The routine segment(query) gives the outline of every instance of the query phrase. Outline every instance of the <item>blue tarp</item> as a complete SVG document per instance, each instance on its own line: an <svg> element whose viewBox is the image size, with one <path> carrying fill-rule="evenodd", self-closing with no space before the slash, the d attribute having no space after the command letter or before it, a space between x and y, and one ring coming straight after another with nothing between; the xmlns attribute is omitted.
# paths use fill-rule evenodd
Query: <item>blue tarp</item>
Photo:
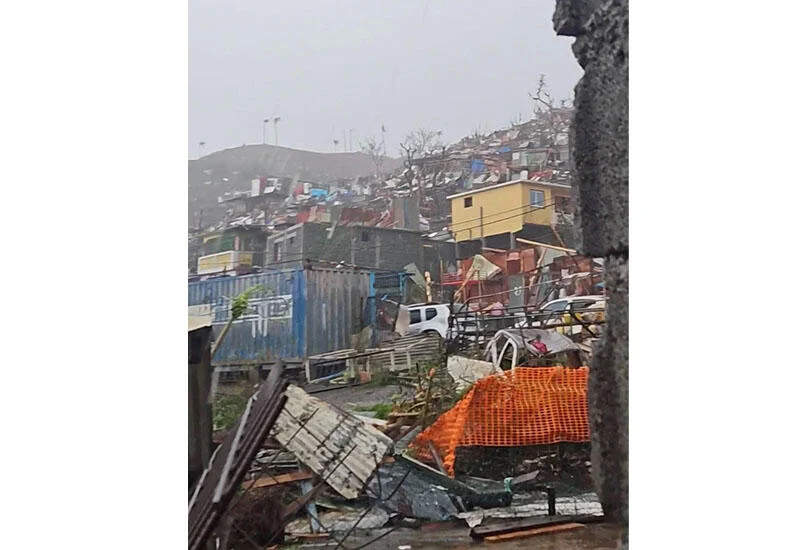
<svg viewBox="0 0 800 550"><path fill-rule="evenodd" d="M483 160L477 159L476 160L472 160L471 165L471 170L473 174L477 174L485 172L485 164Z"/></svg>

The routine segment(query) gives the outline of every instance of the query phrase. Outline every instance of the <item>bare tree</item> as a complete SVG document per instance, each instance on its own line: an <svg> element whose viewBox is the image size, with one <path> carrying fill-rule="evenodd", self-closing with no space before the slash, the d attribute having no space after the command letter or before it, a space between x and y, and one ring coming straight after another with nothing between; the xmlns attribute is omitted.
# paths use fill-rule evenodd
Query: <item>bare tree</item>
<svg viewBox="0 0 800 550"><path fill-rule="evenodd" d="M570 117L566 115L564 111L570 108L567 100L561 100L557 106L547 85L545 75L541 73L538 83L536 94L529 92L529 96L534 102L534 113L536 118L544 122L546 133L545 140L548 147L554 147L558 138L559 134L567 131L570 124Z"/></svg>
<svg viewBox="0 0 800 550"><path fill-rule="evenodd" d="M422 128L414 131L407 135L400 146L405 156L410 160L416 158L420 158L434 154L444 146L441 140L442 131Z"/></svg>
<svg viewBox="0 0 800 550"><path fill-rule="evenodd" d="M376 170L376 176L380 181L382 174L382 168L385 158L383 152L383 145L373 136L372 136L365 139L360 145L362 152L368 155L375 166Z"/></svg>

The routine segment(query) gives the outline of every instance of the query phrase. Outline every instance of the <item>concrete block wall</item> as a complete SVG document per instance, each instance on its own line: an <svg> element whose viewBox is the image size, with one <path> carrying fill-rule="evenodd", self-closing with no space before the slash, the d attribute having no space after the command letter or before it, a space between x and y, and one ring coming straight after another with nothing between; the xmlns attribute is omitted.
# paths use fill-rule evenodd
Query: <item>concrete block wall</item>
<svg viewBox="0 0 800 550"><path fill-rule="evenodd" d="M575 116L571 132L573 175L577 211L578 247L581 254L605 258L606 284L608 295L606 332L594 351L589 384L589 400L592 437L592 460L595 483L607 518L627 527L628 519L628 147L628 0L557 0L553 21L557 34L576 37L572 50L585 72L575 90ZM627 545L626 535L622 545Z"/></svg>

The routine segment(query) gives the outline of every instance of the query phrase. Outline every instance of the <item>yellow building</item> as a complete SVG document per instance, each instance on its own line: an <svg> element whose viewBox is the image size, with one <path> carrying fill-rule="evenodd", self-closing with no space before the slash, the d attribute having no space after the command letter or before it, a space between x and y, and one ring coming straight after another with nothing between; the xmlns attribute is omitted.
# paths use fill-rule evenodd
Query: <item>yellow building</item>
<svg viewBox="0 0 800 550"><path fill-rule="evenodd" d="M452 221L450 228L456 242L466 241L496 235L519 232L528 224L543 226L550 226L557 223L556 213L570 213L572 208L571 187L554 183L516 180L448 196L451 203Z"/></svg>

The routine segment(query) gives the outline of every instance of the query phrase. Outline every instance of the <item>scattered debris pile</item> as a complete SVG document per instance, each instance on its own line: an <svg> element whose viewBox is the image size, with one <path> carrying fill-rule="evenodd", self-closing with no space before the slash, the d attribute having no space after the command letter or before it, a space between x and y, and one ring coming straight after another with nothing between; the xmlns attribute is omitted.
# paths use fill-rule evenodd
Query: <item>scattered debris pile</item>
<svg viewBox="0 0 800 550"><path fill-rule="evenodd" d="M261 443L276 420L286 400L284 393L288 383L282 376L282 369L279 367L274 369L257 394L250 399L243 414L237 423L235 429L231 430L220 447L216 449L207 468L198 482L189 504L189 550L201 548L224 515L240 484L249 469ZM278 526L274 526L274 536L278 537Z"/></svg>
<svg viewBox="0 0 800 550"><path fill-rule="evenodd" d="M280 367L271 372L214 455L190 501L190 548L201 548L213 535L220 550L253 546L264 547L288 541L310 542L322 539L347 549L346 540L367 537L370 543L399 528L419 527L424 522L463 522L474 537L491 543L492 537L529 536L537 529L582 521L562 515L589 515L590 522L603 513L594 495L557 489L565 471L588 475L586 390L587 368L517 368L498 374L491 365L456 357L447 370L442 361L418 361L412 368L385 372L396 383L410 387L412 392L406 399L397 393L385 420L352 414L288 383ZM504 470L499 460L471 457L472 451L499 452L510 449L522 450ZM558 515L556 519L495 530L494 523ZM503 479L487 479L485 471L503 472ZM559 442L576 442L575 448L559 448ZM448 372L459 366L460 383Z"/></svg>
<svg viewBox="0 0 800 550"><path fill-rule="evenodd" d="M423 334L403 337L382 343L374 348L368 348L361 351L354 349L342 349L322 354L310 356L305 362L306 378L309 383L328 381L332 383L347 383L355 380L365 382L382 373L412 370L418 363L436 360L442 351L442 340L436 335Z"/></svg>

